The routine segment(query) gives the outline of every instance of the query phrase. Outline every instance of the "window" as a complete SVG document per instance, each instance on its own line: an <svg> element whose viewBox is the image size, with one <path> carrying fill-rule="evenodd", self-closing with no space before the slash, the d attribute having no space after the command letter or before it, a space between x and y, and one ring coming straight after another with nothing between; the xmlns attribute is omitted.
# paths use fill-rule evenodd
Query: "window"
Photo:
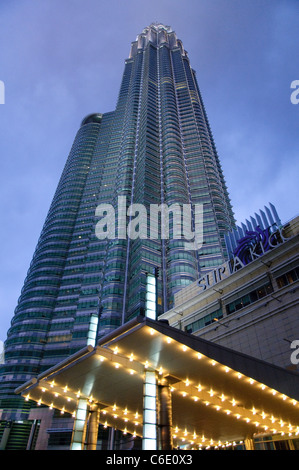
<svg viewBox="0 0 299 470"><path fill-rule="evenodd" d="M219 319L223 318L222 309L220 308L213 312L185 326L185 331L189 333L193 333L193 332L202 328L214 322L214 318Z"/></svg>
<svg viewBox="0 0 299 470"><path fill-rule="evenodd" d="M235 312L260 299L273 292L273 289L271 283L268 283L264 285L255 290L254 290L247 294L240 297L234 301L226 305L226 311L228 315Z"/></svg>
<svg viewBox="0 0 299 470"><path fill-rule="evenodd" d="M299 279L299 267L298 267L276 278L276 281L279 289L285 286L293 283Z"/></svg>

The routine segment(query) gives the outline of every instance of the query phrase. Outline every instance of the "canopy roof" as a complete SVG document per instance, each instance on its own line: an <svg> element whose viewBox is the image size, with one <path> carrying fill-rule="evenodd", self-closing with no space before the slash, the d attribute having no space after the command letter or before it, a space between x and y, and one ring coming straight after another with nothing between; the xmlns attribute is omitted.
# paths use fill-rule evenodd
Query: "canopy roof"
<svg viewBox="0 0 299 470"><path fill-rule="evenodd" d="M159 378L168 378L172 392L173 437L176 445L193 443L206 446L242 440L255 434L276 434L288 436L299 431L299 375L295 372L287 370L218 345L178 330L163 322L138 317L102 339L95 347L89 346L15 390L30 400L74 414L79 396L87 398L90 402L100 404L100 423L142 437L143 397L144 370L148 368L156 370Z"/></svg>

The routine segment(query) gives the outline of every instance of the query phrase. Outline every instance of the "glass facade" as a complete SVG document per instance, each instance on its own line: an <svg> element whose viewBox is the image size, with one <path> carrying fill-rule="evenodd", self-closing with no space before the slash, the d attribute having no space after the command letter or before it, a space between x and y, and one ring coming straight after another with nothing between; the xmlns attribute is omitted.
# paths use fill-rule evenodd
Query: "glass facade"
<svg viewBox="0 0 299 470"><path fill-rule="evenodd" d="M157 306L159 314L172 307L174 293L198 279L199 275L222 263L227 258L224 234L234 228L234 218L224 179L195 74L183 45L171 28L160 24L152 24L143 31L132 44L130 54L125 63L117 104L114 112L89 115L83 120L74 141L45 222L9 329L5 346L5 363L0 370L0 407L3 419L27 418L29 407L13 392L17 386L85 346L89 338L102 337L136 315L143 315L145 310L147 273L153 273L155 268L159 268ZM194 206L199 205L203 208L203 242L200 250L187 250L183 239L176 236L176 220L173 213L169 213L168 237L161 237L158 217L154 225L144 224L144 216L136 220L137 212L130 215L127 211L133 204L149 213L152 205L181 208L185 205L191 208L191 226L195 224ZM115 237L99 237L96 232L97 224L102 220L99 214L111 206L117 222Z"/></svg>

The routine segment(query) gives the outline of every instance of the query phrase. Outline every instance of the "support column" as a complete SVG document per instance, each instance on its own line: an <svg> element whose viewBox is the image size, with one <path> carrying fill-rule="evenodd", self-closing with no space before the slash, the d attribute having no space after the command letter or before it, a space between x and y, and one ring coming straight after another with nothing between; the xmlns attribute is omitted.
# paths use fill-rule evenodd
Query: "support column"
<svg viewBox="0 0 299 470"><path fill-rule="evenodd" d="M248 438L244 440L245 448L245 450L255 450L254 444L254 440L252 438Z"/></svg>
<svg viewBox="0 0 299 470"><path fill-rule="evenodd" d="M6 422L2 437L0 443L0 450L5 450L9 437L12 426L12 421L7 421L9 422Z"/></svg>
<svg viewBox="0 0 299 470"><path fill-rule="evenodd" d="M37 438L34 446L34 450L47 450L48 447L49 435L47 431L52 425L52 421L54 413L53 409L37 407L31 409L28 417L29 421L39 422L39 429L37 434ZM27 450L30 450L33 442L34 434L34 427L32 426L30 437L27 444Z"/></svg>
<svg viewBox="0 0 299 470"><path fill-rule="evenodd" d="M90 410L88 426L87 439L87 450L96 450L98 435L100 412L99 407L95 404L91 410Z"/></svg>
<svg viewBox="0 0 299 470"><path fill-rule="evenodd" d="M288 440L289 448L291 450L296 450L295 447L293 440Z"/></svg>
<svg viewBox="0 0 299 470"><path fill-rule="evenodd" d="M172 397L168 380L164 379L160 382L159 387L159 431L160 429L159 438L159 449L164 450L173 450L172 425Z"/></svg>
<svg viewBox="0 0 299 470"><path fill-rule="evenodd" d="M156 372L151 370L146 370L145 375L144 381L143 396L143 431L142 450L157 450L157 381Z"/></svg>
<svg viewBox="0 0 299 470"><path fill-rule="evenodd" d="M114 450L115 442L115 428L111 427L113 428L109 428L108 439L108 450Z"/></svg>
<svg viewBox="0 0 299 470"><path fill-rule="evenodd" d="M38 420L35 419L32 424L29 437L27 444L26 450L31 450L33 442L37 427Z"/></svg>
<svg viewBox="0 0 299 470"><path fill-rule="evenodd" d="M84 446L86 434L87 416L88 408L87 399L78 399L78 403L76 411L71 444L71 450L84 450Z"/></svg>

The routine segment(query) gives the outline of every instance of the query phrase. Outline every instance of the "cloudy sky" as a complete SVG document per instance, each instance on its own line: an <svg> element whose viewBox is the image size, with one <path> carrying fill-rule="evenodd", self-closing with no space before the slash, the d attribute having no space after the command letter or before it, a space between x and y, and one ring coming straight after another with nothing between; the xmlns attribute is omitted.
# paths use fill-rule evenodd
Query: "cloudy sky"
<svg viewBox="0 0 299 470"><path fill-rule="evenodd" d="M145 2L134 0L0 0L0 80L5 86L5 103L0 105L0 228L1 269L0 274L0 339L4 340L44 221L65 162L81 120L89 113L112 111L115 107L125 60L128 56L131 43L144 28L155 20L173 27L188 52L192 66L196 71L237 220L241 222L271 201L275 205L282 220L287 221L298 213L298 193L299 141L298 136L299 106L291 103L291 83L299 78L298 36L299 0L152 0Z"/></svg>

